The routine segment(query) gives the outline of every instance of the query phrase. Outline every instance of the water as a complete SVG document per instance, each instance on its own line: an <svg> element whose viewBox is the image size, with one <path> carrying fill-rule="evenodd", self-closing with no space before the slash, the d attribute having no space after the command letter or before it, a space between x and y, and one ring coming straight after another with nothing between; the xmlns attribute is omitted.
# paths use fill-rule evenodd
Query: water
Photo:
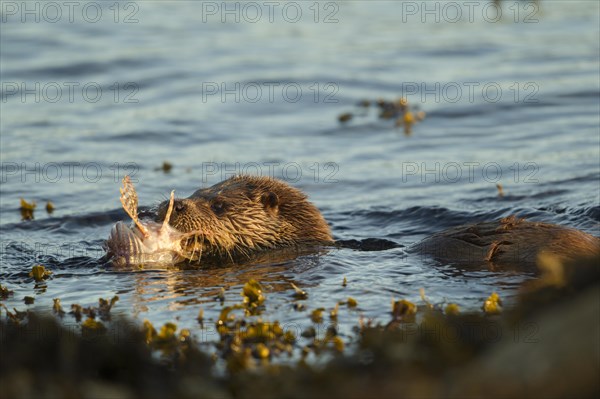
<svg viewBox="0 0 600 399"><path fill-rule="evenodd" d="M2 174L0 213L2 283L15 292L5 303L9 308L49 310L53 298L60 298L64 306L96 304L99 297L121 297L113 313L161 323L173 320L205 342L217 338L212 325L222 306L213 298L225 287L226 305L239 301L241 286L251 277L263 282L267 292L265 318L299 330L310 323L308 311L352 297L359 301L357 310L340 310L338 326L347 339L361 315L386 323L392 297L419 301L419 288L424 288L429 300L454 302L474 311L493 290L509 301L526 275L480 271L465 272L405 253L405 248L444 227L514 215L571 226L600 236L599 176L599 6L597 2L545 1L538 8L524 2L504 2L502 20L493 22L481 12L489 3L477 3L472 17L454 23L446 2L439 5L440 24L420 9L422 3L360 1L329 3L296 2L303 15L295 24L276 7L271 24L265 6L260 20L239 2L240 22L231 14L221 23L221 2L102 2L101 17L95 24L95 3L83 13L83 3L75 8L71 24L67 6L59 2L63 16L54 24L55 12L42 6L22 23L22 3L4 2L0 38L2 93L0 131ZM151 205L165 199L173 188L180 197L217 182L235 170L273 174L304 190L322 211L337 239L385 238L404 246L379 253L334 249L285 261L274 260L214 270L156 270L133 272L112 270L97 261L112 224L126 218L118 200L120 180L126 173L134 176L141 204ZM364 117L355 105L361 99L396 98L402 95L428 114L408 137L390 121L377 119L373 108ZM37 287L27 274L35 263L42 263L54 272L52 279ZM294 311L291 282L309 292L305 311ZM38 203L33 221L21 221L18 202L21 197ZM337 115L350 111L358 115L346 125L339 125ZM194 318L203 307L208 328L201 331ZM174 164L170 174L159 169L164 160ZM57 209L50 215L42 208L49 199ZM505 197L497 197L496 182L504 185ZM25 295L35 296L35 305L23 305Z"/></svg>

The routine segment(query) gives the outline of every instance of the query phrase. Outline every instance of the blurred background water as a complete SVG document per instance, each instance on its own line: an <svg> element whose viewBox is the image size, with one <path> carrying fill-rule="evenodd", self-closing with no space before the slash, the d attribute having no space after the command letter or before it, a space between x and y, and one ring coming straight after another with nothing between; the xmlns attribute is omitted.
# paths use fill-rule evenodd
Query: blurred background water
<svg viewBox="0 0 600 399"><path fill-rule="evenodd" d="M456 302L466 309L476 309L493 290L509 301L527 275L481 271L463 272L421 257L407 256L402 248L370 253L341 248L286 261L270 261L215 270L116 271L97 262L112 224L126 218L118 200L121 177L132 174L142 204L151 205L166 198L172 188L182 197L240 171L272 175L304 190L322 211L337 239L386 238L407 247L428 235L448 227L515 214L537 220L562 224L600 235L600 157L599 4L591 1L502 2L500 10L491 2L426 2L364 1L332 2L206 2L176 1L47 3L2 1L0 41L1 59L0 146L2 179L0 189L1 281L16 293L6 303L9 308L49 309L53 298L61 298L64 307L96 304L98 297L121 296L113 312L159 323L175 321L206 341L218 336L198 327L195 318L202 307L207 320L215 320L222 306L213 298L224 286L227 305L240 300L240 287L251 277L263 282L267 292L265 319L278 320L292 329L310 324L308 311L353 296L358 302L357 310L339 312L340 331L347 336L361 315L387 322L392 297L418 301L421 287L432 302ZM396 99L403 96L428 115L408 136L391 121L378 119L376 110L355 107L361 99ZM36 285L27 273L36 262L46 265L55 274L46 284ZM294 311L290 281L308 291L307 311ZM21 221L19 198L37 202L34 220ZM336 120L345 111L356 116L344 126ZM35 296L35 305L24 306L24 295ZM43 208L51 200L57 209L50 215ZM168 174L160 168L165 160L174 166ZM499 198L495 183L503 184L505 195Z"/></svg>

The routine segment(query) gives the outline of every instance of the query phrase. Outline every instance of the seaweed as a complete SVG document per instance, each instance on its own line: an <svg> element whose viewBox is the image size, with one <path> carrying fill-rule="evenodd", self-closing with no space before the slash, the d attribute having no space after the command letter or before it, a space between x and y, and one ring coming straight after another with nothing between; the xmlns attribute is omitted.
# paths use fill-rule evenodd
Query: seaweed
<svg viewBox="0 0 600 399"><path fill-rule="evenodd" d="M11 290L1 284L0 285L0 299L6 299L14 294L14 291Z"/></svg>
<svg viewBox="0 0 600 399"><path fill-rule="evenodd" d="M317 308L312 311L310 317L313 323L319 324L323 322L323 316L322 314L324 310L325 312L325 308Z"/></svg>
<svg viewBox="0 0 600 399"><path fill-rule="evenodd" d="M338 121L341 123L345 123L349 121L353 118L353 114L348 112L346 113L340 114L338 117Z"/></svg>
<svg viewBox="0 0 600 399"><path fill-rule="evenodd" d="M482 308L486 314L490 315L499 314L502 310L502 304L501 300L499 296L496 292L493 292L484 302L482 306Z"/></svg>
<svg viewBox="0 0 600 399"><path fill-rule="evenodd" d="M293 289L294 289L294 293L293 295L296 299L300 299L300 300L309 298L308 297L308 294L304 291L297 287L295 284L291 283L290 283Z"/></svg>
<svg viewBox="0 0 600 399"><path fill-rule="evenodd" d="M173 167L173 164L167 161L164 161L160 167L155 168L156 171L161 171L167 174L171 172Z"/></svg>
<svg viewBox="0 0 600 399"><path fill-rule="evenodd" d="M394 119L394 126L397 128L403 128L405 135L410 135L415 124L424 120L426 116L425 111L420 111L417 107L411 106L406 98L402 97L393 101L389 101L384 99L379 99L373 102L379 109L378 117L385 120ZM361 100L356 106L364 109L360 112L356 113L348 112L343 113L338 116L338 121L343 124L346 124L356 116L367 116L367 109L371 106L371 101L367 100Z"/></svg>
<svg viewBox="0 0 600 399"><path fill-rule="evenodd" d="M348 308L353 308L357 307L358 303L354 298L350 297L348 297L347 301L342 303L342 304L346 304Z"/></svg>
<svg viewBox="0 0 600 399"><path fill-rule="evenodd" d="M166 323L157 329L147 320L143 324L126 322L122 319L99 321L96 316L113 308L116 300L99 300L97 308L71 305L72 314L79 317L81 333L67 328L58 317L45 318L28 311L9 310L0 304L5 315L0 322L0 380L4 397L39 396L44 392L55 392L58 397L101 397L109 389L135 397L316 397L502 397L517 398L529 395L595 397L600 390L595 369L597 362L597 296L600 285L598 258L565 264L553 259L546 275L523 287L515 304L495 314L502 304L497 293L490 294L480 311L460 312L458 304L431 303L421 291L422 303L417 304L405 299L393 299L389 323L367 319L360 315L349 341L341 336L335 322L341 307L349 301L336 302L330 310L331 325L322 326L324 308L317 309L321 320L303 330L300 339L278 321L263 320L262 311L250 315L248 308L260 309L267 301L262 285L251 280L241 287L241 301L223 307L215 324L219 332L217 341L209 344L213 354L205 353L187 329L179 329L175 323ZM544 331L543 339L536 341L533 332ZM205 319L201 310L197 319Z"/></svg>
<svg viewBox="0 0 600 399"><path fill-rule="evenodd" d="M46 268L42 265L34 265L29 273L29 277L32 277L36 282L40 282L48 278L52 275L52 272L45 269Z"/></svg>
<svg viewBox="0 0 600 399"><path fill-rule="evenodd" d="M62 318L64 316L65 312L62 307L61 302L59 298L54 298L53 301L53 312Z"/></svg>
<svg viewBox="0 0 600 399"><path fill-rule="evenodd" d="M22 220L30 220L34 219L34 211L36 207L36 203L32 201L33 202L29 202L22 198L20 198L20 209Z"/></svg>

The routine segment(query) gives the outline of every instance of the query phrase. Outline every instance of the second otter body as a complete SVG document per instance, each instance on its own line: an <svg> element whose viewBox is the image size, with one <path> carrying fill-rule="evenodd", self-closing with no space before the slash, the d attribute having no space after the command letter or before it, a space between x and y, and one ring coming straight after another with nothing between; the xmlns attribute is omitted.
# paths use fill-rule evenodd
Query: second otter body
<svg viewBox="0 0 600 399"><path fill-rule="evenodd" d="M435 258L441 262L465 267L486 268L490 270L503 270L536 271L540 254L547 254L562 262L600 254L600 239L578 230L552 224L529 221L511 216L492 222L484 222L452 228L433 235L425 239L413 247L414 251Z"/></svg>

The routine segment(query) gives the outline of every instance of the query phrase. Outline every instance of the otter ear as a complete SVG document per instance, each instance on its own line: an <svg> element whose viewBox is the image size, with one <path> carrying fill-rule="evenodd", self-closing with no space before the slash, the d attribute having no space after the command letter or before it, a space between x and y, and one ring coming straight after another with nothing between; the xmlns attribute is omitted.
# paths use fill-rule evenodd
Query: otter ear
<svg viewBox="0 0 600 399"><path fill-rule="evenodd" d="M267 192L269 193L264 193L261 197L261 202L266 210L276 212L278 208L279 202L279 198L276 193L271 192Z"/></svg>

